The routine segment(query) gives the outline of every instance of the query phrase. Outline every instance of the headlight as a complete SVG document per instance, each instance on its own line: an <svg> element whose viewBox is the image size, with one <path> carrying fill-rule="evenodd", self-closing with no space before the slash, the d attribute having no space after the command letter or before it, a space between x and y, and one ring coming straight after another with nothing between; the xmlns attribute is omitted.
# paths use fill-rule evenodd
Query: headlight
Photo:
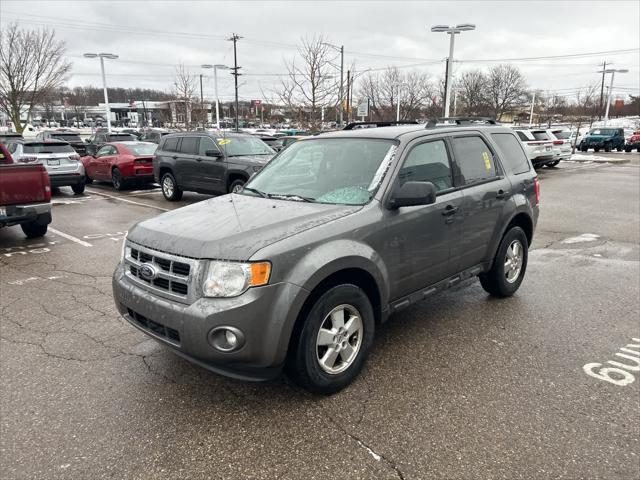
<svg viewBox="0 0 640 480"><path fill-rule="evenodd" d="M208 297L232 297L237 296L245 292L248 288L267 284L269 280L271 266L270 262L246 263L211 261L203 285L203 294Z"/></svg>

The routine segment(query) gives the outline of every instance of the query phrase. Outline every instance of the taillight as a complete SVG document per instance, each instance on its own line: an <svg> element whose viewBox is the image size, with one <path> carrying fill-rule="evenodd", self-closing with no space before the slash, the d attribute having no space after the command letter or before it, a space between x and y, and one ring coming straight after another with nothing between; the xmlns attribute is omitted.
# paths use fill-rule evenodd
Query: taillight
<svg viewBox="0 0 640 480"><path fill-rule="evenodd" d="M556 145L563 145L564 143L565 142L561 140L560 140L553 141L553 144Z"/></svg>
<svg viewBox="0 0 640 480"><path fill-rule="evenodd" d="M50 179L47 170L43 167L41 171L42 178L42 182L44 186L45 197L45 201L49 202L51 199L51 194Z"/></svg>
<svg viewBox="0 0 640 480"><path fill-rule="evenodd" d="M34 156L23 156L18 159L19 164L20 163L29 163L34 162L38 160L38 158Z"/></svg>
<svg viewBox="0 0 640 480"><path fill-rule="evenodd" d="M540 187L540 183L537 176L534 179L534 183L536 199L536 205L539 205L540 203L540 193L541 195Z"/></svg>

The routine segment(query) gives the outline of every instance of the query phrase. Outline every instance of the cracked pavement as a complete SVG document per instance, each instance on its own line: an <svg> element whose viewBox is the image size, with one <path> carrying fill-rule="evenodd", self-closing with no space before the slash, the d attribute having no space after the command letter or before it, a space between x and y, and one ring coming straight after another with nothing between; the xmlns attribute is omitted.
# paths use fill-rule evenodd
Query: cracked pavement
<svg viewBox="0 0 640 480"><path fill-rule="evenodd" d="M630 153L631 163L618 165L567 162L539 172L542 188L541 216L524 284L517 295L504 301L488 298L477 282L468 282L399 313L378 329L371 354L361 376L347 389L329 398L310 395L283 378L265 385L234 381L193 366L118 318L111 294L111 275L120 254L122 232L141 219L208 197L187 193L178 205L166 203L157 190L116 192L105 185L93 184L81 198L62 188L55 196L52 227L91 244L89 248L51 233L46 238L49 252L24 238L18 226L0 230L0 477L11 479L279 478L284 479L343 478L347 479L594 478L638 478L640 474L640 372L634 373L636 382L620 387L584 374L584 364L616 359L615 353L640 335L639 311L640 255L640 156Z"/></svg>

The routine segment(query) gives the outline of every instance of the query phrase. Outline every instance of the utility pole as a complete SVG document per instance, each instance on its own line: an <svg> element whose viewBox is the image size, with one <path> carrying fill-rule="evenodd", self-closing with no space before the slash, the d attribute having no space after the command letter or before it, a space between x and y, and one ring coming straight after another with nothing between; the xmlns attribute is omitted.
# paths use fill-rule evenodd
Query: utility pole
<svg viewBox="0 0 640 480"><path fill-rule="evenodd" d="M201 107L201 115L203 115L204 108L203 95L203 75L201 74L199 75L200 83L200 87ZM205 126L205 122L203 118L202 123L203 129Z"/></svg>
<svg viewBox="0 0 640 480"><path fill-rule="evenodd" d="M602 73L601 88L598 113L599 120L603 119L602 118L603 99L604 89L605 74L606 66L606 61L603 61L603 68Z"/></svg>
<svg viewBox="0 0 640 480"><path fill-rule="evenodd" d="M340 106L339 110L340 116L339 114L340 127L344 126L343 125L343 104L342 104L344 97L344 79L343 75L344 69L344 46L341 46L340 49L341 60L340 69L340 92L339 90L340 98L339 104Z"/></svg>
<svg viewBox="0 0 640 480"><path fill-rule="evenodd" d="M346 94L347 92L346 99L347 120L347 123L350 123L350 89L351 91L350 84L351 80L350 75L350 70L348 70L347 73L347 87Z"/></svg>
<svg viewBox="0 0 640 480"><path fill-rule="evenodd" d="M238 97L238 77L242 74L238 73L240 68L237 63L237 41L243 37L233 33L231 37L227 41L233 41L234 59L234 67L231 68L232 72L231 74L234 76L235 88L235 124L236 132L240 131L239 130L239 123L238 110L239 106Z"/></svg>

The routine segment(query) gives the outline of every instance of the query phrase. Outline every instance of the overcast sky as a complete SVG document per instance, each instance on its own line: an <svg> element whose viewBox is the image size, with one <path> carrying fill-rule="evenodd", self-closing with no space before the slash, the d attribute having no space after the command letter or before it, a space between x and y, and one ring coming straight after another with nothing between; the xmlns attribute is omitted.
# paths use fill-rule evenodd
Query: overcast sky
<svg viewBox="0 0 640 480"><path fill-rule="evenodd" d="M619 95L638 94L640 90L640 1L495 1L439 2L361 1L229 2L197 1L168 2L154 1L60 1L0 0L0 23L17 21L25 28L51 27L66 42L68 55L73 62L73 74L69 81L70 86L83 85L101 86L99 62L81 57L84 52L112 52L121 58L106 62L108 86L149 87L170 91L175 65L184 62L196 75L203 72L198 66L205 63L233 64L232 42L224 40L233 32L245 37L238 42L238 62L242 69L240 97L244 99L267 99L285 69L283 60L293 58L302 36L321 33L334 45L344 45L346 66L355 63L357 71L395 66L428 72L434 79L444 75L444 59L448 54L448 35L429 32L434 24L475 23L478 29L456 36L454 75L469 68L487 68L501 59L517 59L635 49L631 52L602 54L570 58L511 61L522 69L531 88L543 89L571 97L579 87L599 82L598 66L604 60L613 62L616 68L628 68L630 73L617 75L614 90ZM219 72L220 97L225 101L233 97L233 81L228 72ZM213 82L208 71L204 81L205 97L213 97Z"/></svg>

